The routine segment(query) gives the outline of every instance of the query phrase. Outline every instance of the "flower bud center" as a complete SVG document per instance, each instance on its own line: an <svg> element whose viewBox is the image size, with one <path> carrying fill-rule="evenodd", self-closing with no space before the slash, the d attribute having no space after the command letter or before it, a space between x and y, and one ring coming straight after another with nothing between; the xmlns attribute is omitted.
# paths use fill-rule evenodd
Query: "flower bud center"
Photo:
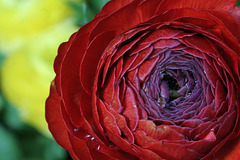
<svg viewBox="0 0 240 160"><path fill-rule="evenodd" d="M179 91L180 87L177 82L176 79L168 75L164 75L163 80L162 78L163 82L165 80L167 83L169 90L169 101L171 101L179 97L179 94L177 92L178 89Z"/></svg>

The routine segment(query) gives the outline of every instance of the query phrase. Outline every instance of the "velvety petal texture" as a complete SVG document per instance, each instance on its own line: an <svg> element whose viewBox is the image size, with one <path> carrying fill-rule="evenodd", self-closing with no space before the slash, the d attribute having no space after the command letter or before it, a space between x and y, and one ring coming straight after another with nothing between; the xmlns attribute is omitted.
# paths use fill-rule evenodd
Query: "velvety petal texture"
<svg viewBox="0 0 240 160"><path fill-rule="evenodd" d="M131 159L152 160L162 159L171 160L193 160L200 159L205 160L212 159L237 160L240 156L240 51L240 18L239 7L235 7L236 0L200 0L196 1L190 0L113 0L108 2L92 21L85 25L70 37L69 41L62 44L59 49L54 65L56 76L51 86L51 91L46 103L46 119L49 125L49 129L58 144L68 151L75 160L85 160L114 159L127 160Z"/></svg>

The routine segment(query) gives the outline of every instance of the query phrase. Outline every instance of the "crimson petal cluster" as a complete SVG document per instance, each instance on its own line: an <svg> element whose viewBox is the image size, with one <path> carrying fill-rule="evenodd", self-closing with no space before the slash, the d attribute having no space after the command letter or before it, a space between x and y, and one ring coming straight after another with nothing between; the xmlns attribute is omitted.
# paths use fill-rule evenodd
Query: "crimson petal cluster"
<svg viewBox="0 0 240 160"><path fill-rule="evenodd" d="M56 77L51 87L51 92L46 104L46 117L51 131L56 141L63 147L68 150L74 159L174 159L178 160L185 159L193 160L201 158L208 159L221 156L220 151L227 155L222 149L233 146L227 144L233 139L237 139L240 131L239 120L240 96L240 32L235 30L240 26L230 14L235 3L222 0L221 3L214 4L214 0L210 1L206 8L202 1L185 3L178 1L171 3L167 1L133 0L135 1L110 1L103 9L91 22L82 28L70 38L69 42L62 44L59 49L59 53L55 61L55 67ZM236 11L240 8L235 8L233 15L236 19L240 17ZM134 21L127 21L133 17Z"/></svg>
<svg viewBox="0 0 240 160"><path fill-rule="evenodd" d="M98 111L100 121L110 141L126 152L130 152L131 144L135 144L137 148L141 146L141 153L145 153L142 148L147 149L162 156L160 158L177 159L183 159L187 156L191 159L202 157L208 153L224 138L229 135L236 126L232 125L236 120L238 104L233 103L229 106L229 102L234 102L239 101L234 85L233 81L226 70L227 66L221 58L221 54L219 50L220 46L216 46L214 41L203 35L201 35L193 29L187 31L174 26L158 24L150 25L146 24L134 28L128 31L116 38L110 48L106 50L100 62L93 92L96 94L96 108ZM133 148L131 154L140 156ZM200 46L204 46L204 50L199 49Z"/></svg>

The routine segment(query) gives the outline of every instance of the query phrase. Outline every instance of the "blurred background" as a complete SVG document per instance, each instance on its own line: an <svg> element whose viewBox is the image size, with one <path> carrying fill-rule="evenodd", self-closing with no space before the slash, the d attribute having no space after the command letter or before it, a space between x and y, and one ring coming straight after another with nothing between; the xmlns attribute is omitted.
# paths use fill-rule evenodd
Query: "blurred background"
<svg viewBox="0 0 240 160"><path fill-rule="evenodd" d="M56 144L48 130L45 118L45 101L48 96L50 84L54 77L53 65L54 59L57 54L58 47L62 42L67 41L71 34L78 30L81 26L89 22L108 0L0 0L0 92L0 160L62 160L71 159L67 152ZM238 5L240 5L240 0L238 0Z"/></svg>
<svg viewBox="0 0 240 160"><path fill-rule="evenodd" d="M49 94L49 90L50 84L54 77L53 65L54 59L57 54L58 47L62 42L67 41L69 37L83 25L90 21L108 0L0 0L0 92L0 160L60 160L71 159L67 152L59 147L53 139L47 128L47 124L45 120L45 101Z"/></svg>

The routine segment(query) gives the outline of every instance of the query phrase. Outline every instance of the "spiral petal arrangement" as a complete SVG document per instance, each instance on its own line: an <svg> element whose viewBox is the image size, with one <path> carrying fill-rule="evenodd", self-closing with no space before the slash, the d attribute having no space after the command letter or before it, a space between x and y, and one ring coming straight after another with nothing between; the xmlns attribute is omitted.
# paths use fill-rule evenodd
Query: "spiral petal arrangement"
<svg viewBox="0 0 240 160"><path fill-rule="evenodd" d="M240 28L229 9L236 3L224 1L217 3L213 0L204 6L202 1L185 3L181 2L145 0L147 1L135 0L133 1L112 1L106 4L100 13L88 24L82 28L70 38L69 42L62 44L59 49L59 54L55 61L55 67L56 77L51 88L51 94L47 101L46 115L50 130L58 143L70 152L74 159L97 159L101 158L114 159L161 159L178 160L187 159L192 160L201 158L206 159L215 158L220 155L218 151L229 146L227 142L238 138L240 130L239 122L240 92L240 32L234 28Z"/></svg>

